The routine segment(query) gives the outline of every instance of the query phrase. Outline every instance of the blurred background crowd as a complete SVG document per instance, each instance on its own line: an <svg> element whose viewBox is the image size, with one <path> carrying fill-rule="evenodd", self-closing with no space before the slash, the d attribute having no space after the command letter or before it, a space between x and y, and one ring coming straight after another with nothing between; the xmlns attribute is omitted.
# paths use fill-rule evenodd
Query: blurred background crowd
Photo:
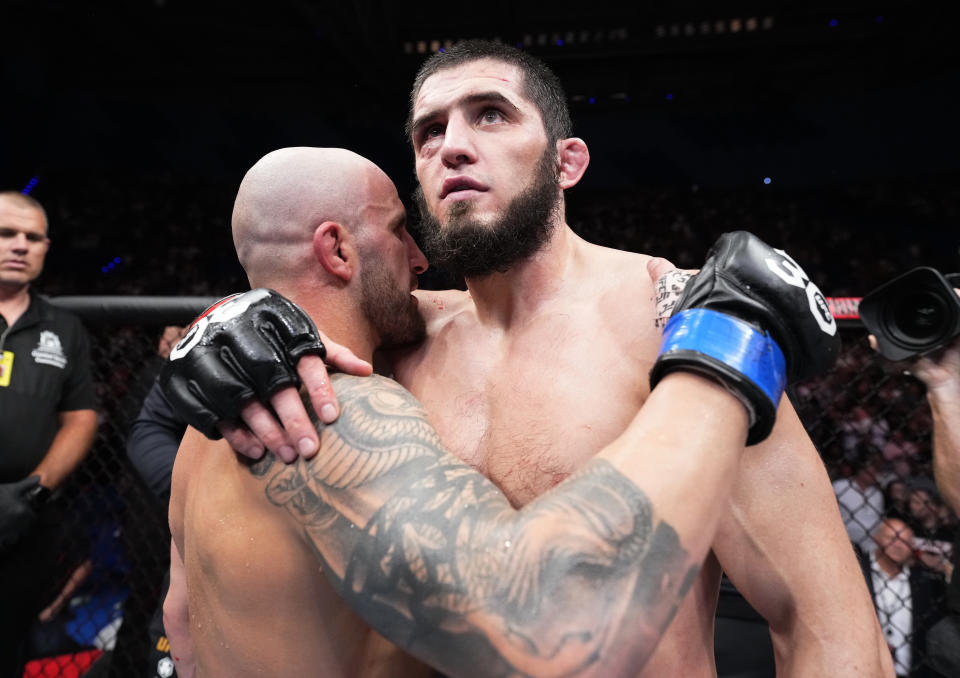
<svg viewBox="0 0 960 678"><path fill-rule="evenodd" d="M583 183L567 193L568 222L582 237L601 245L665 256L681 267L696 267L719 233L744 228L796 256L829 297L858 297L915 265L960 272L960 68L950 11L937 2L805 2L803 7L731 2L646 3L631 9L616 3L553 3L547 12L504 2L438 10L415 3L326 3L303 0L192 3L185 0L106 0L100 3L13 0L4 11L0 145L0 187L29 192L47 207L52 244L38 289L47 295L224 295L247 287L233 250L228 220L242 173L262 154L285 145L344 146L372 158L395 179L404 198L413 188L412 160L401 131L412 74L425 56L462 37L496 38L528 50L554 67L568 91L576 133L590 144L592 162ZM72 491L87 529L76 547L91 555L59 610L59 632L40 624L35 636L38 656L93 646L116 655L111 675L147 675L145 629L158 598L167 555L163 500L152 496L125 457L125 441L156 368L160 324L92 326L100 427L98 440ZM792 397L827 466L852 542L865 553L876 549L875 532L885 518L903 520L915 538L912 560L945 586L956 558L949 548L958 524L932 484L929 413L920 382L872 353L857 322L844 327L844 352L835 370L794 390ZM441 271L429 270L420 285L429 289L461 284ZM75 629L84 601L96 600L86 634ZM942 592L933 598L925 626L943 615L945 600ZM72 627L72 644L56 643Z"/></svg>

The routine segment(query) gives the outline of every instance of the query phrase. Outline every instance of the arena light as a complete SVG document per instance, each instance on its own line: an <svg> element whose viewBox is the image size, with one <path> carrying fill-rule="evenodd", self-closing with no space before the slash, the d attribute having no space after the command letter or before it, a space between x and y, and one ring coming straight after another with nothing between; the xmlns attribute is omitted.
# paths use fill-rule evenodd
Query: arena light
<svg viewBox="0 0 960 678"><path fill-rule="evenodd" d="M122 257L117 256L100 268L103 275L112 271L122 263Z"/></svg>
<svg viewBox="0 0 960 678"><path fill-rule="evenodd" d="M773 182L772 181L771 177L767 176L769 177L764 177L763 180L764 185L769 185Z"/></svg>
<svg viewBox="0 0 960 678"><path fill-rule="evenodd" d="M39 182L39 177L35 176L30 179L25 187L20 192L25 195L29 195Z"/></svg>
<svg viewBox="0 0 960 678"><path fill-rule="evenodd" d="M734 18L726 20L718 19L705 19L694 21L656 24L653 28L654 36L659 39L685 37L733 34L744 32L755 32L759 30L771 30L774 25L774 18L770 16L760 17L753 16L744 18ZM618 29L610 33L610 39L626 39L626 29Z"/></svg>

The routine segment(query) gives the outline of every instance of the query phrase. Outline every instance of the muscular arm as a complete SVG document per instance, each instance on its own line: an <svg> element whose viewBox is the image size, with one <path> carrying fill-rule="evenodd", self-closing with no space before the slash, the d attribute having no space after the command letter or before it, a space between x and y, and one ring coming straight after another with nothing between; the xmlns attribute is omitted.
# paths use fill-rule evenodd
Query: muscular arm
<svg viewBox="0 0 960 678"><path fill-rule="evenodd" d="M519 511L512 508L497 487L444 450L417 400L395 383L378 376L362 379L338 375L334 381L343 414L333 425L321 428L321 450L315 458L288 467L268 456L252 467L271 502L293 515L336 589L378 632L449 675L534 676L609 675L639 670L653 650L695 576L716 527L716 504L724 500L741 452L746 428L745 410L723 389L692 375L675 374L662 381L624 435L573 476Z"/></svg>
<svg viewBox="0 0 960 678"><path fill-rule="evenodd" d="M837 503L823 464L793 409L784 400L772 437L746 454L713 548L726 573L755 609L769 621L779 676L825 675L866 676L893 675L893 669L869 594L841 521Z"/></svg>
<svg viewBox="0 0 960 678"><path fill-rule="evenodd" d="M163 603L163 619L164 629L171 646L171 654L179 678L193 678L196 670L192 639L190 635L189 615L184 564L175 541L171 538L170 577L169 587Z"/></svg>
<svg viewBox="0 0 960 678"><path fill-rule="evenodd" d="M914 367L914 373L927 385L927 397L933 416L933 458L935 479L941 495L954 512L960 515L960 339L935 357L926 357L919 359Z"/></svg>
<svg viewBox="0 0 960 678"><path fill-rule="evenodd" d="M60 426L45 457L30 475L39 475L41 484L51 489L58 487L83 459L89 451L96 434L97 417L95 410L74 410L58 412Z"/></svg>
<svg viewBox="0 0 960 678"><path fill-rule="evenodd" d="M839 514L839 508L828 477L817 452L790 403L784 397L772 435L761 444L750 448L743 458L726 508L722 513L713 549L722 567L747 600L769 622L779 676L843 675L856 676L893 675L893 667L868 591ZM671 270L656 279L656 306L658 327L667 321L693 271Z"/></svg>
<svg viewBox="0 0 960 678"><path fill-rule="evenodd" d="M933 416L934 427L933 446L934 473L937 485L944 499L956 514L960 514L960 395L952 402L943 402L934 397L929 398Z"/></svg>

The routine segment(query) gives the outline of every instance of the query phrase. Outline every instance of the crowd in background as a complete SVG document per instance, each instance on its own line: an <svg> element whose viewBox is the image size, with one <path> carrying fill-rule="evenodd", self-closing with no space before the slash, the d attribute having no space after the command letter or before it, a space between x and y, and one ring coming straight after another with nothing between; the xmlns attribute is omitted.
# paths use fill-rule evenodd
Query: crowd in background
<svg viewBox="0 0 960 678"><path fill-rule="evenodd" d="M960 252L951 225L960 222L960 182L950 175L923 179L875 181L855 185L790 188L759 184L755 187L640 186L631 191L572 190L567 197L568 222L581 236L594 243L625 250L658 253L684 268L695 268L720 232L745 229L784 249L800 261L828 296L859 296L915 265L930 265L944 272L960 271ZM80 184L55 184L56 194L43 195L43 183L38 190L51 216L53 245L42 282L46 294L222 295L248 287L234 252L229 223L236 186L214 182L202 183L168 174L148 177L92 176ZM929 475L929 416L920 382L904 378L877 359L864 342L848 349L836 367L821 379L798 390L801 410L813 424L813 434L832 477L850 477L870 458L879 464L879 480ZM129 331L113 334L107 356L129 356L134 351ZM420 285L426 287L458 283L433 270ZM99 389L124 390L125 369ZM416 233L416 215L411 215L412 231Z"/></svg>
<svg viewBox="0 0 960 678"><path fill-rule="evenodd" d="M858 185L787 189L774 184L740 188L643 186L627 191L572 190L567 197L568 222L583 238L601 245L664 256L682 268L696 268L720 232L746 229L795 256L828 296L861 296L881 283L917 265L930 265L944 272L960 271L960 253L954 227L960 216L960 184L951 176L910 182L878 181ZM148 178L92 176L80 183L41 182L35 192L50 214L52 245L40 286L46 295L185 295L220 296L248 287L236 259L229 227L235 184L203 183L167 174ZM957 527L957 519L939 499L931 479L930 416L921 383L879 358L867 345L862 331L847 332L841 360L828 374L800 385L791 396L824 460L835 489L861 478L863 511L845 515L852 542L870 548L873 530L883 518L902 518L918 538L949 541ZM156 359L156 336L145 337L143 327L98 329L93 334L99 370L96 378L102 426L93 464L122 465L124 440L148 385L141 376ZM431 271L420 281L423 288L458 284L441 272ZM416 218L410 227L416 238Z"/></svg>
<svg viewBox="0 0 960 678"><path fill-rule="evenodd" d="M611 192L576 187L567 194L568 223L590 242L632 251L658 253L682 267L694 267L703 261L706 249L722 232L743 228L788 251L805 266L828 296L859 296L899 273L922 263L948 272L960 270L955 232L960 216L960 183L954 175L910 180L882 180L853 185L788 188L757 182L756 187L640 186ZM92 176L79 183L50 176L48 187L43 177L34 192L50 211L53 242L42 286L51 294L106 294L207 295L245 288L246 282L234 254L229 225L236 182L205 182L163 174L146 177ZM117 258L122 260L111 269L101 270Z"/></svg>

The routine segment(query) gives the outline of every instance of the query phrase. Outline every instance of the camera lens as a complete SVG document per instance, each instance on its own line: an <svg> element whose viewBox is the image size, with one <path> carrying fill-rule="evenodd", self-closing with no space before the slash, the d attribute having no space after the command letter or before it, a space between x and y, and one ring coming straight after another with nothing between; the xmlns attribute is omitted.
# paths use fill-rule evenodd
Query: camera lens
<svg viewBox="0 0 960 678"><path fill-rule="evenodd" d="M864 297L859 306L859 314L867 330L876 337L879 350L886 359L897 361L923 354L944 345L960 335L960 300L953 290L960 280L951 281L934 269L927 267L917 267L879 287Z"/></svg>
<svg viewBox="0 0 960 678"><path fill-rule="evenodd" d="M938 340L947 330L947 318L948 312L943 297L928 290L919 290L903 294L891 307L891 332L903 342L922 344Z"/></svg>

